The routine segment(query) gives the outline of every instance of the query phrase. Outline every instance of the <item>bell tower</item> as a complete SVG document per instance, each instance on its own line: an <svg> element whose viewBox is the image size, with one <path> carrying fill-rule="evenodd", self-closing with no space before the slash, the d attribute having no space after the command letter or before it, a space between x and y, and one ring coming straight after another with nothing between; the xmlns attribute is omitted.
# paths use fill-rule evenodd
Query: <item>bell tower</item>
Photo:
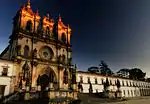
<svg viewBox="0 0 150 104"><path fill-rule="evenodd" d="M26 47L25 50L27 50L27 47L31 50L30 47L31 49L31 39L27 38L26 37L26 41L24 37L23 41L22 39L24 35L28 35L28 36L32 37L33 34L30 33L36 33L38 32L38 28L40 23L40 19L41 17L39 15L38 10L34 13L31 8L30 1L31 0L28 0L28 3L23 5L17 13L13 20L13 31L11 36L10 37L10 48L11 52L9 58L9 59L13 59L12 58L17 56L23 54L23 47ZM20 46L20 44L24 44L24 46Z"/></svg>

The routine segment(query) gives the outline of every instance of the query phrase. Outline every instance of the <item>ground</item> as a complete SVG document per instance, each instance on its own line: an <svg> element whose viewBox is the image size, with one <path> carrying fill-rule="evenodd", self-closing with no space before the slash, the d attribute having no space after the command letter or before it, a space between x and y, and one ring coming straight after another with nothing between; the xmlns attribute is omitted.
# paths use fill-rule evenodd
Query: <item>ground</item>
<svg viewBox="0 0 150 104"><path fill-rule="evenodd" d="M113 101L108 100L104 100L95 98L96 99L91 99L83 100L81 104L150 104L150 96L143 96L145 97L141 97L129 98L125 101L117 101L113 100Z"/></svg>
<svg viewBox="0 0 150 104"><path fill-rule="evenodd" d="M108 104L150 104L150 96L145 96L147 97L139 97L130 99L126 101L119 102L115 103L117 102L109 103L105 103ZM98 104L97 102L96 104Z"/></svg>

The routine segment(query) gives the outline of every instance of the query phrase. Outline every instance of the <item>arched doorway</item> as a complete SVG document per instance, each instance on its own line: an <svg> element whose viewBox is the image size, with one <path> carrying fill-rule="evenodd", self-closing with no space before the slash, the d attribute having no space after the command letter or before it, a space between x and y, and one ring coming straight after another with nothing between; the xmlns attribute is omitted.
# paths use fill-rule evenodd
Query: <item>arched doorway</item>
<svg viewBox="0 0 150 104"><path fill-rule="evenodd" d="M46 74L42 75L40 78L40 82L42 92L44 90L45 90L46 87L48 87L50 80L49 76Z"/></svg>
<svg viewBox="0 0 150 104"><path fill-rule="evenodd" d="M56 83L57 81L56 74L55 73L52 69L48 67L49 68L42 69L40 74L39 83L40 87L41 85L41 90L45 90L47 86L48 87L50 88L49 84L50 86L50 83L54 84L58 84ZM53 85L54 89L55 89L55 88Z"/></svg>

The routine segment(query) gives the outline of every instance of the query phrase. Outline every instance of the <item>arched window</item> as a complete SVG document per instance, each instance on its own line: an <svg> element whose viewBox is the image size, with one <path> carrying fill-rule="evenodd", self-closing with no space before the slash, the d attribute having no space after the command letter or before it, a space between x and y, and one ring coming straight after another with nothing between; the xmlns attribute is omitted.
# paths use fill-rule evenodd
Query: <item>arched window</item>
<svg viewBox="0 0 150 104"><path fill-rule="evenodd" d="M46 28L46 34L50 34L50 30L48 26Z"/></svg>
<svg viewBox="0 0 150 104"><path fill-rule="evenodd" d="M63 81L66 85L68 82L68 72L65 68L64 75L64 81Z"/></svg>
<svg viewBox="0 0 150 104"><path fill-rule="evenodd" d="M26 45L24 48L24 56L27 57L29 56L29 47Z"/></svg>
<svg viewBox="0 0 150 104"><path fill-rule="evenodd" d="M29 19L29 21L27 21L26 26L26 30L30 32L32 31L32 23Z"/></svg>
<svg viewBox="0 0 150 104"><path fill-rule="evenodd" d="M63 33L61 37L61 39L65 44L66 40L66 35Z"/></svg>

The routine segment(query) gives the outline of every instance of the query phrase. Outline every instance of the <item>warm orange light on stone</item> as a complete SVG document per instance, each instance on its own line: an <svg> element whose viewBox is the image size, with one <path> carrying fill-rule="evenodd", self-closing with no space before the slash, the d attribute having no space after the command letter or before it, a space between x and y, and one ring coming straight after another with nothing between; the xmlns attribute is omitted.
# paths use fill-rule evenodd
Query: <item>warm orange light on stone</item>
<svg viewBox="0 0 150 104"><path fill-rule="evenodd" d="M54 24L54 20L52 19L50 19L49 14L48 14L47 18L45 15L42 22L43 24L42 28L45 30L46 30L46 27L49 27L51 32L52 32Z"/></svg>

